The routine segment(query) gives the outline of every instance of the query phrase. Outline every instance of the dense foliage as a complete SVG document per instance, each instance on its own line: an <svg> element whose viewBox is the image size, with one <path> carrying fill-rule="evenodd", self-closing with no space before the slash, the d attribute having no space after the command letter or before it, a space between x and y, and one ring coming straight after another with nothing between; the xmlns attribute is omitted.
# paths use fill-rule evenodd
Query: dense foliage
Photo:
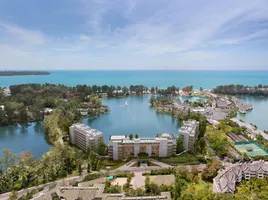
<svg viewBox="0 0 268 200"><path fill-rule="evenodd" d="M226 156L228 152L228 148L230 145L229 141L228 140L227 136L223 130L218 130L215 128L211 126L210 125L207 129L206 133L206 137L211 145L212 147L220 157L222 157Z"/></svg>
<svg viewBox="0 0 268 200"><path fill-rule="evenodd" d="M268 86L266 85L259 85L254 87L241 85L235 85L231 84L233 85L224 85L218 86L214 89L213 90L214 93L232 95L244 95L261 96L267 96L268 94Z"/></svg>
<svg viewBox="0 0 268 200"><path fill-rule="evenodd" d="M205 169L203 170L202 175L203 180L210 181L212 181L214 177L218 176L217 175L218 169L219 171L222 167L222 165L221 161L215 160L212 162L207 164Z"/></svg>
<svg viewBox="0 0 268 200"><path fill-rule="evenodd" d="M175 174L175 169L173 168L162 168L164 169L151 170L149 174L148 172L147 174L152 175L166 175ZM146 175L145 173L144 175Z"/></svg>
<svg viewBox="0 0 268 200"><path fill-rule="evenodd" d="M11 76L26 75L49 75L52 73L45 71L0 71L0 76Z"/></svg>
<svg viewBox="0 0 268 200"><path fill-rule="evenodd" d="M20 190L20 189L38 185L56 180L57 178L61 178L65 177L69 174L71 174L76 170L79 165L80 167L85 156L83 152L74 148L69 147L65 145L58 144L53 147L49 153L45 154L39 159L35 160L33 156L29 151L23 152L18 157L5 148L3 151L3 155L0 159L0 193L8 192L14 190Z"/></svg>

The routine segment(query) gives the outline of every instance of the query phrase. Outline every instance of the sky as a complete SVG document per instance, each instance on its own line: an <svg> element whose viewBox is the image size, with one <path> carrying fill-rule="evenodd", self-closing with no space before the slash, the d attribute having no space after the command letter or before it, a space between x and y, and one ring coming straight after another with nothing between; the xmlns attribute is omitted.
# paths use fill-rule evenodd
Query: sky
<svg viewBox="0 0 268 200"><path fill-rule="evenodd" d="M0 70L133 70L259 70L268 70L268 0L226 0L222 1L212 0L96 0L0 0Z"/></svg>

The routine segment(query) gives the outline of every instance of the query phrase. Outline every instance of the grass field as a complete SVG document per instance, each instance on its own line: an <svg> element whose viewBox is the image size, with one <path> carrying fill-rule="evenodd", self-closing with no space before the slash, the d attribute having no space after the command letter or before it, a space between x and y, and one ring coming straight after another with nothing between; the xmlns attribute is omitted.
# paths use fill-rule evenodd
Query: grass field
<svg viewBox="0 0 268 200"><path fill-rule="evenodd" d="M200 164L200 162L197 157L193 154L191 154L187 152L185 153L184 153L178 156L174 156L169 158L161 158L159 159L160 161L165 163L168 164L175 166L178 165L183 164L187 165Z"/></svg>
<svg viewBox="0 0 268 200"><path fill-rule="evenodd" d="M109 159L104 159L103 161L102 159L101 167L102 165L102 169L107 169L108 166L110 170L114 170L122 166L128 162L128 160L126 161L116 161Z"/></svg>

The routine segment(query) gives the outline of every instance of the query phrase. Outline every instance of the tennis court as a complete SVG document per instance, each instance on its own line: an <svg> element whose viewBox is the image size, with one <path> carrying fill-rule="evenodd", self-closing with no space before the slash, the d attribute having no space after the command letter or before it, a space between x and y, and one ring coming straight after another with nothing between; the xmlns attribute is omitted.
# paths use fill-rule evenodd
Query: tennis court
<svg viewBox="0 0 268 200"><path fill-rule="evenodd" d="M235 143L235 146L240 152L245 153L249 156L251 157L258 156L268 156L268 153L264 150L262 146L257 143L253 142L239 142Z"/></svg>

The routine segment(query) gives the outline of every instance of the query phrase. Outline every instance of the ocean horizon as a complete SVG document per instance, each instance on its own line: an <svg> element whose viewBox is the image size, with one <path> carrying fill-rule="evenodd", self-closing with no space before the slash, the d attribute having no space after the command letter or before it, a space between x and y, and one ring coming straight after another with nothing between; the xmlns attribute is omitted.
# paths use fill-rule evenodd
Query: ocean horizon
<svg viewBox="0 0 268 200"><path fill-rule="evenodd" d="M183 87L187 85L192 85L198 90L201 86L205 89L211 89L219 85L234 84L240 84L252 86L260 84L268 85L268 71L260 71L246 70L242 71L238 70L227 70L225 71L221 70L46 70L52 73L49 75L41 75L19 76L4 76L0 77L0 87L7 87L14 84L39 83L41 84L45 83L62 84L70 86L74 86L79 84L94 85L117 85L121 86L140 85L144 85L150 87L157 87L162 88L173 85L179 87Z"/></svg>

